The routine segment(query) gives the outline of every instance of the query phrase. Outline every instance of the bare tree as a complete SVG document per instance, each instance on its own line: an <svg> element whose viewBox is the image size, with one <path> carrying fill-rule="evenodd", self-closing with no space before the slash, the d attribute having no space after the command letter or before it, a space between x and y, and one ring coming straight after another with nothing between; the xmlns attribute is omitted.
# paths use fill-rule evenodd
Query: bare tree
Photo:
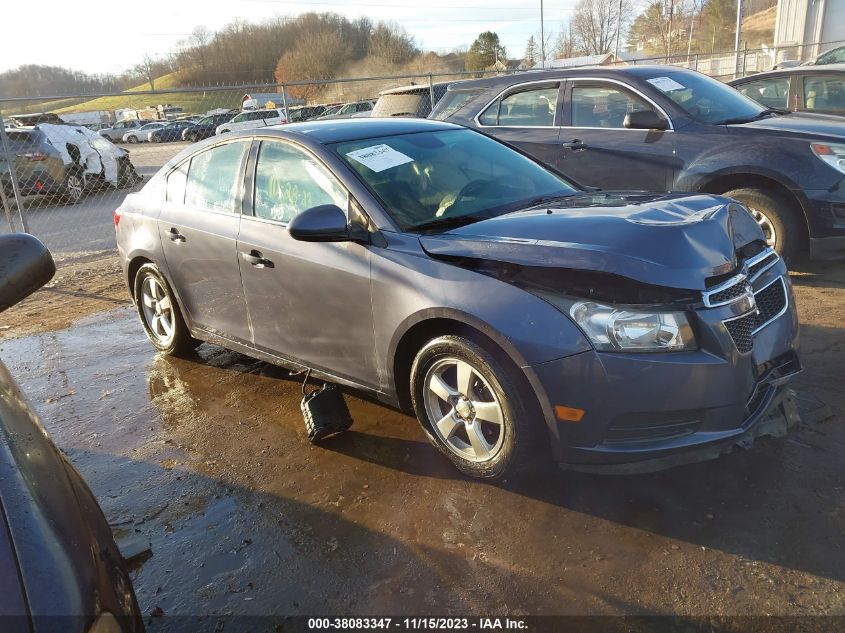
<svg viewBox="0 0 845 633"><path fill-rule="evenodd" d="M157 62L150 54L144 54L141 62L135 67L135 71L149 83L150 89L154 91L155 87L154 83L156 75Z"/></svg>
<svg viewBox="0 0 845 633"><path fill-rule="evenodd" d="M620 15L618 0L579 0L571 19L573 38L585 54L602 54L610 52L615 41L618 21L622 19L622 27L627 22L626 16L630 15L632 8L630 0L622 0L622 10Z"/></svg>
<svg viewBox="0 0 845 633"><path fill-rule="evenodd" d="M572 57L580 53L573 38L572 24L568 23L561 28L557 35L551 48L547 48L551 53L552 59L564 59Z"/></svg>

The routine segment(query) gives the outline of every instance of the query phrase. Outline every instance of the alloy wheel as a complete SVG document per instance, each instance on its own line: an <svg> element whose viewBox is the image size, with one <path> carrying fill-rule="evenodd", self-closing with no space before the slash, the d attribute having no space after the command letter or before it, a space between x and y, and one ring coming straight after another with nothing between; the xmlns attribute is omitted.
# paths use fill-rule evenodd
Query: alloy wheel
<svg viewBox="0 0 845 633"><path fill-rule="evenodd" d="M452 452L464 459L475 462L485 462L495 459L503 447L505 432L503 408L491 388L489 379L478 369L463 359L448 357L439 360L432 365L425 377L425 408L433 431Z"/></svg>
<svg viewBox="0 0 845 633"><path fill-rule="evenodd" d="M76 202L81 199L84 187L84 180L76 173L68 175L66 183L66 188L67 194L71 201Z"/></svg>
<svg viewBox="0 0 845 633"><path fill-rule="evenodd" d="M771 247L775 247L777 237L776 230L773 223L771 221L764 213L757 209L753 208L749 208L750 213L763 231L767 245Z"/></svg>
<svg viewBox="0 0 845 633"><path fill-rule="evenodd" d="M148 275L143 282L141 296L143 316L150 332L161 345L166 346L170 344L175 333L175 325L172 301L162 283L152 275Z"/></svg>

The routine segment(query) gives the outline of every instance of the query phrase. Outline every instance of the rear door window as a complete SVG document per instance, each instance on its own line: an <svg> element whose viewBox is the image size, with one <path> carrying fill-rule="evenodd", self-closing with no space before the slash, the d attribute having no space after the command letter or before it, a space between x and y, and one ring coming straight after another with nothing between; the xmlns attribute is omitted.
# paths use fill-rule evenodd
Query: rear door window
<svg viewBox="0 0 845 633"><path fill-rule="evenodd" d="M240 141L217 146L194 155L190 162L185 190L185 204L192 207L218 212L235 213L240 212L239 187L241 176L241 165L248 142Z"/></svg>
<svg viewBox="0 0 845 633"><path fill-rule="evenodd" d="M845 79L839 75L808 75L803 78L804 108L808 111L835 112L845 112Z"/></svg>
<svg viewBox="0 0 845 633"><path fill-rule="evenodd" d="M540 126L547 127L554 126L559 92L559 85L522 89L505 95L495 101L479 117L480 124L489 126L534 127Z"/></svg>
<svg viewBox="0 0 845 633"><path fill-rule="evenodd" d="M737 90L742 94L769 108L787 109L789 104L789 99L790 81L788 77L773 77L749 82L737 87Z"/></svg>

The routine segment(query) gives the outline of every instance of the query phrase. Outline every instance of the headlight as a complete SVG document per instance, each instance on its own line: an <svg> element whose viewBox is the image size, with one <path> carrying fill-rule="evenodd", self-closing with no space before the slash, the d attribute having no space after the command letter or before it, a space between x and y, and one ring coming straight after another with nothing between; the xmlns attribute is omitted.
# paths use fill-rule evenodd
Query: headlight
<svg viewBox="0 0 845 633"><path fill-rule="evenodd" d="M681 311L640 311L626 307L613 306L544 293L536 293L541 297L571 317L590 340L596 349L603 351L628 352L658 352L696 349L696 343L692 328L685 313Z"/></svg>
<svg viewBox="0 0 845 633"><path fill-rule="evenodd" d="M812 143L811 148L815 155L820 159L841 173L845 173L845 145L839 144L832 144Z"/></svg>

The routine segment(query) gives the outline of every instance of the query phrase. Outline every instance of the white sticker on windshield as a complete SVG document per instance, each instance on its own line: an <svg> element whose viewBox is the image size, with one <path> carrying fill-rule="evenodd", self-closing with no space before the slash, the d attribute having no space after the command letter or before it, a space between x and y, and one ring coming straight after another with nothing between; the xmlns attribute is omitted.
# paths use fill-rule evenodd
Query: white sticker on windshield
<svg viewBox="0 0 845 633"><path fill-rule="evenodd" d="M347 156L360 163L377 173L406 163L413 162L412 158L394 149L385 143L353 151L346 154Z"/></svg>
<svg viewBox="0 0 845 633"><path fill-rule="evenodd" d="M647 81L663 92L669 92L677 90L684 90L686 87L678 82L668 77L655 77L657 78L648 79Z"/></svg>

